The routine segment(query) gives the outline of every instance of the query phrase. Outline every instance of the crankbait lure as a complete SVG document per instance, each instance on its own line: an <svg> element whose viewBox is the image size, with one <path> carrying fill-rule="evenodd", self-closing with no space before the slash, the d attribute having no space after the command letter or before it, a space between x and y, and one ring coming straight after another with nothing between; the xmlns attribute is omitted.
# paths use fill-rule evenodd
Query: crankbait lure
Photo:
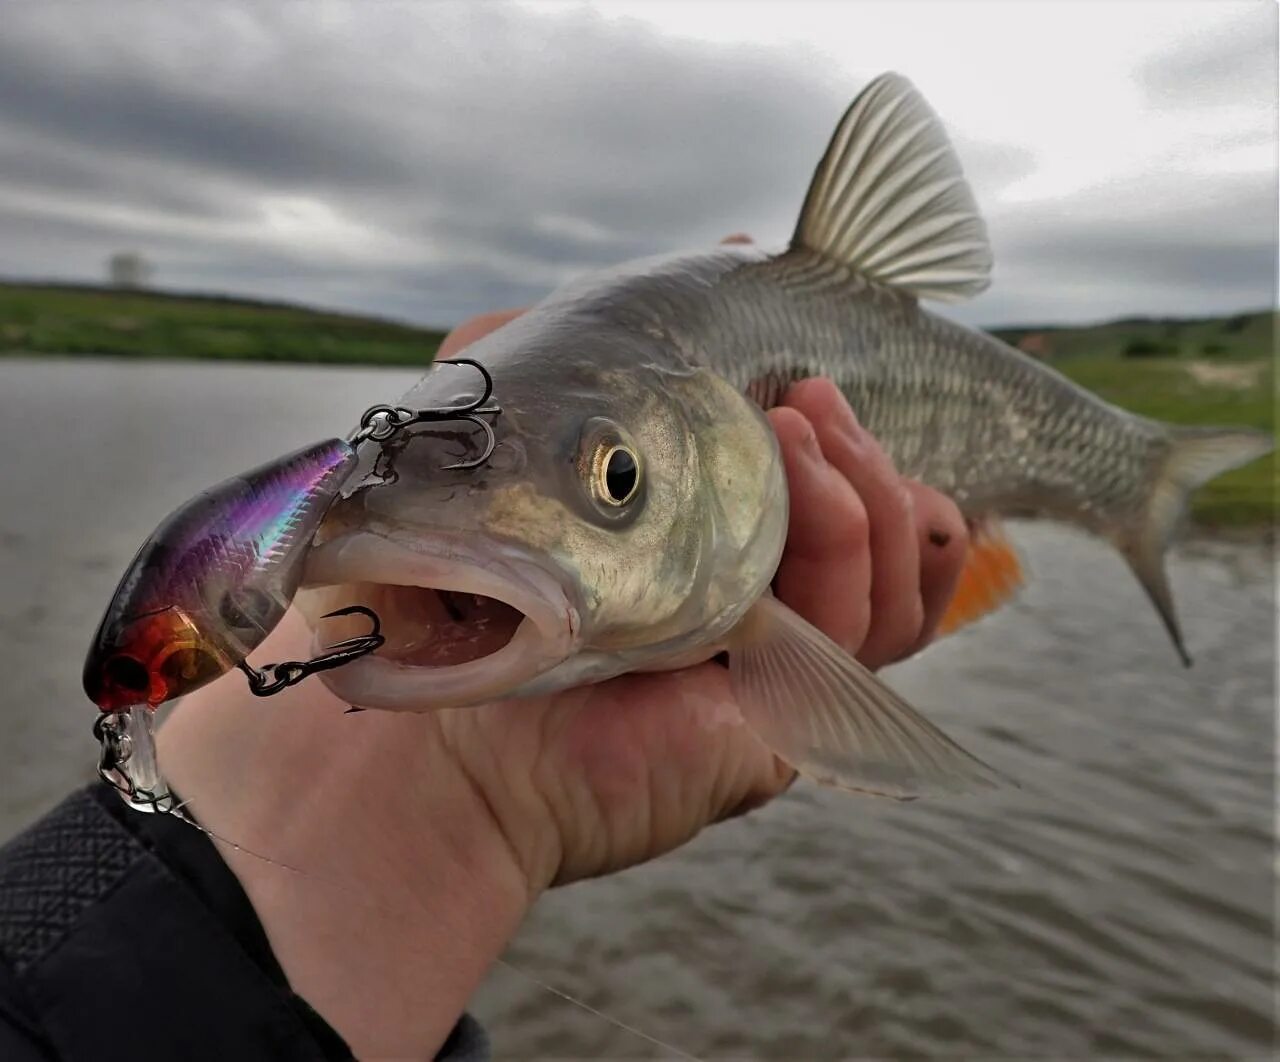
<svg viewBox="0 0 1280 1062"><path fill-rule="evenodd" d="M381 444L412 424L456 420L471 422L484 430L487 442L478 458L445 466L453 471L479 467L490 458L497 441L492 427L481 415L501 413L498 405L488 405L493 381L485 368L468 358L440 364L474 366L485 378L481 397L457 407L414 410L383 405L369 408L350 437L323 441L284 456L202 492L169 515L146 540L121 579L93 639L84 667L84 691L103 713L93 727L102 749L98 772L135 804L153 810L176 810L161 792L152 741L152 711L161 704L196 690L235 667L243 671L254 694L269 696L319 671L334 668L376 650L383 642L376 613L357 604L328 615L362 614L371 621L369 633L338 642L313 659L253 667L246 660L282 619L296 594L313 537L357 465L359 447L366 442Z"/></svg>
<svg viewBox="0 0 1280 1062"><path fill-rule="evenodd" d="M101 622L86 661L84 679L86 694L106 713L141 703L152 707L191 692L246 660L282 618L297 591L309 542L356 462L356 449L337 438L303 449L208 489L175 510L148 538L127 570ZM250 688L275 691L272 671L249 670Z"/></svg>

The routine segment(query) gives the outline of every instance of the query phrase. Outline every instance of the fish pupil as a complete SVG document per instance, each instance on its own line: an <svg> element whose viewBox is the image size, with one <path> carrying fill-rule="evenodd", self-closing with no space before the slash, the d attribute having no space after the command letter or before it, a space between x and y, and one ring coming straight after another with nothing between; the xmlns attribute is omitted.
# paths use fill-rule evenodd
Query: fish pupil
<svg viewBox="0 0 1280 1062"><path fill-rule="evenodd" d="M627 449L615 448L608 457L605 472L605 480L607 491L614 502L623 502L629 499L635 490L638 478L638 468L634 457Z"/></svg>
<svg viewBox="0 0 1280 1062"><path fill-rule="evenodd" d="M118 688L129 691L145 691L149 688L150 680L147 670L140 662L130 656L117 655L110 658L104 666L104 673L107 679Z"/></svg>

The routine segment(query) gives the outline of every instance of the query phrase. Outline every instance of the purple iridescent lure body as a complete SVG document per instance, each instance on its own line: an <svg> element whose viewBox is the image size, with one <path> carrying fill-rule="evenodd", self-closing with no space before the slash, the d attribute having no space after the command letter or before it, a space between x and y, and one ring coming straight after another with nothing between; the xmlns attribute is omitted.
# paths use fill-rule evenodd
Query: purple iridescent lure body
<svg viewBox="0 0 1280 1062"><path fill-rule="evenodd" d="M297 589L312 537L357 461L352 444L336 438L291 453L202 492L167 517L141 547L112 598L87 656L84 675L85 691L104 713L140 704L153 707L194 690L242 663L284 616Z"/></svg>

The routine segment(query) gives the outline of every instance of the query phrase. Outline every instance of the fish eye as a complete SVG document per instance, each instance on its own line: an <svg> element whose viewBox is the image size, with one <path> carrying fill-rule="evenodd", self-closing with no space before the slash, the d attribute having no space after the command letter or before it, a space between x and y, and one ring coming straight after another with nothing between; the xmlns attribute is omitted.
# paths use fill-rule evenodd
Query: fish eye
<svg viewBox="0 0 1280 1062"><path fill-rule="evenodd" d="M607 504L615 506L623 506L633 499L638 491L640 483L640 467L638 455L624 443L600 443L597 448L594 466L594 488L598 498Z"/></svg>
<svg viewBox="0 0 1280 1062"><path fill-rule="evenodd" d="M106 679L118 688L125 691L144 692L150 689L150 677L144 665L134 658L123 654L118 654L108 659L104 666L103 672Z"/></svg>

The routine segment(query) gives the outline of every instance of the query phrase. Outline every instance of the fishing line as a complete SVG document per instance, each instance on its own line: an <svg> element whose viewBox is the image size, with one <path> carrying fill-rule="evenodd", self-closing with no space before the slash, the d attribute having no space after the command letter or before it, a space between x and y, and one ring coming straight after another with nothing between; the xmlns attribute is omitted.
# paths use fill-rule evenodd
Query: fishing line
<svg viewBox="0 0 1280 1062"><path fill-rule="evenodd" d="M394 916L404 912L377 902L356 888L266 855L226 837L193 819L185 810L192 807L192 801L185 800L170 809L159 813L171 815L210 838L250 857L267 864L358 898L362 903L371 905L375 911ZM509 970L530 983L623 1031L689 1062L703 1062L699 1057L604 1012L502 957L495 957L492 962ZM474 947L450 927L445 930L461 945Z"/></svg>

